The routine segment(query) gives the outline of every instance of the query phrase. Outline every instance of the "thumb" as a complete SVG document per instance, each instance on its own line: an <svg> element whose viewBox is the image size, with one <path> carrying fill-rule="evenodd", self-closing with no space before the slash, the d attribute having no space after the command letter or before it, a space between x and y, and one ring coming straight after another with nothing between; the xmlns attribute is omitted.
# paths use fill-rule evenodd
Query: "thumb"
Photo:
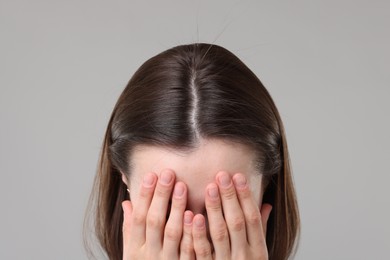
<svg viewBox="0 0 390 260"><path fill-rule="evenodd" d="M263 203L265 204L262 204L260 211L262 222L262 224L264 236L266 239L267 228L267 224L270 214L272 210L272 205L267 203Z"/></svg>
<svg viewBox="0 0 390 260"><path fill-rule="evenodd" d="M131 220L131 216L133 209L132 203L128 200L126 200L122 202L123 216L123 224L122 228L123 238L123 244L125 245L129 243L130 241L130 236Z"/></svg>

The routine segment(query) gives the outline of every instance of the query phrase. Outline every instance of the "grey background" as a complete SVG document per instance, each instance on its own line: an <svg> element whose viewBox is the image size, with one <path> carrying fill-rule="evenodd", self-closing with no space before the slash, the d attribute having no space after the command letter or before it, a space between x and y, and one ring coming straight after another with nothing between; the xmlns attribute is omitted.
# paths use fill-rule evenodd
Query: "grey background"
<svg viewBox="0 0 390 260"><path fill-rule="evenodd" d="M196 42L214 42L226 47L239 57L258 75L272 95L280 111L286 127L302 221L302 235L296 259L389 259L390 237L389 181L390 129L389 117L390 45L390 1L315 1L311 0L277 1L57 1L0 0L0 259L86 259L82 244L82 221L96 167L99 151L109 116L119 95L135 70L148 58L175 45Z"/></svg>

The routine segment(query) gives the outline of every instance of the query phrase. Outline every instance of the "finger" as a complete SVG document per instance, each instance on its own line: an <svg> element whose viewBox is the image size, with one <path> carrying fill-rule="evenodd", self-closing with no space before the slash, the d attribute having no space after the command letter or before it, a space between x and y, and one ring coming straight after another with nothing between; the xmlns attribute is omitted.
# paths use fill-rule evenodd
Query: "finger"
<svg viewBox="0 0 390 260"><path fill-rule="evenodd" d="M194 244L194 248L195 254L197 260L211 260L212 258L211 251L211 247L207 237L206 230L205 219L203 215L199 214L198 214L194 216L193 221L193 227L192 232Z"/></svg>
<svg viewBox="0 0 390 260"><path fill-rule="evenodd" d="M219 194L218 186L214 183L210 183L206 188L205 202L210 232L210 234L214 248L215 255L216 259L227 259L230 254L229 235L225 220L223 216L222 206Z"/></svg>
<svg viewBox="0 0 390 260"><path fill-rule="evenodd" d="M238 197L242 210L244 214L247 228L247 236L248 242L251 246L255 247L261 244L265 244L265 240L263 236L262 237L263 232L261 222L261 216L259 208L251 192L245 176L240 173L238 173L233 176L233 181L237 191Z"/></svg>
<svg viewBox="0 0 390 260"><path fill-rule="evenodd" d="M237 196L236 191L230 176L227 172L222 171L217 174L216 178L218 185L222 202L223 211L225 220L228 228L230 240L230 246L232 250L232 254L235 255L233 251L236 249L244 248L247 244L247 239L245 222L245 218L243 213L239 202Z"/></svg>
<svg viewBox="0 0 390 260"><path fill-rule="evenodd" d="M192 212L190 211L185 211L184 216L183 230L183 234L180 246L180 260L193 260L195 259L195 255L193 242L192 233L193 218L194 216Z"/></svg>
<svg viewBox="0 0 390 260"><path fill-rule="evenodd" d="M146 239L146 219L147 215L152 199L156 183L157 178L156 174L152 173L147 173L144 177L143 182L141 186L139 196L135 206L133 207L133 211L131 217L131 224L130 237L132 238L131 243L134 246L138 248L144 244Z"/></svg>
<svg viewBox="0 0 390 260"><path fill-rule="evenodd" d="M130 241L131 219L132 212L133 210L132 205L130 201L128 200L126 200L122 202L123 216L123 224L122 229L123 241L124 253L126 253L127 247L128 244L129 246L131 239Z"/></svg>
<svg viewBox="0 0 390 260"><path fill-rule="evenodd" d="M261 208L260 212L262 221L262 225L264 237L266 238L267 230L267 225L270 214L272 210L272 205L267 203L264 203Z"/></svg>
<svg viewBox="0 0 390 260"><path fill-rule="evenodd" d="M179 252L179 247L182 236L183 224L183 220L184 212L186 207L187 195L186 185L182 182L177 182L175 185L172 197L172 202L168 220L165 227L164 236L163 250L165 259L177 259Z"/></svg>
<svg viewBox="0 0 390 260"><path fill-rule="evenodd" d="M153 197L147 216L146 233L146 248L152 249L160 251L162 247L163 239L163 233L166 220L167 211L170 198L174 184L175 177L173 171L168 169L162 171L159 177Z"/></svg>

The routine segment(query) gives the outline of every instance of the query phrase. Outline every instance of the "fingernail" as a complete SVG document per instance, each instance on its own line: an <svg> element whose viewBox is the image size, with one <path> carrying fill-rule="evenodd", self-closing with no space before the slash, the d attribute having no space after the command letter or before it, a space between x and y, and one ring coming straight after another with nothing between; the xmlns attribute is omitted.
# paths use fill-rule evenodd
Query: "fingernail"
<svg viewBox="0 0 390 260"><path fill-rule="evenodd" d="M200 228L204 226L205 223L203 218L198 217L194 222L196 226Z"/></svg>
<svg viewBox="0 0 390 260"><path fill-rule="evenodd" d="M192 216L190 212L185 212L184 217L184 223L187 224L191 224L192 220Z"/></svg>
<svg viewBox="0 0 390 260"><path fill-rule="evenodd" d="M223 187L227 187L229 186L231 182L230 177L227 173L224 173L220 175L218 179L221 186Z"/></svg>
<svg viewBox="0 0 390 260"><path fill-rule="evenodd" d="M148 173L144 176L143 183L146 186L152 186L154 181L154 175L152 173Z"/></svg>
<svg viewBox="0 0 390 260"><path fill-rule="evenodd" d="M208 188L208 195L212 198L218 198L218 190L216 186L212 186Z"/></svg>
<svg viewBox="0 0 390 260"><path fill-rule="evenodd" d="M174 195L177 197L181 197L184 193L184 189L183 184L179 183L176 183L174 190Z"/></svg>
<svg viewBox="0 0 390 260"><path fill-rule="evenodd" d="M173 177L171 172L169 171L165 171L163 172L162 172L160 180L162 184L169 184L171 181Z"/></svg>
<svg viewBox="0 0 390 260"><path fill-rule="evenodd" d="M239 188L243 188L245 187L247 182L245 176L244 176L240 174L239 174L235 176L234 175L233 181L236 187Z"/></svg>

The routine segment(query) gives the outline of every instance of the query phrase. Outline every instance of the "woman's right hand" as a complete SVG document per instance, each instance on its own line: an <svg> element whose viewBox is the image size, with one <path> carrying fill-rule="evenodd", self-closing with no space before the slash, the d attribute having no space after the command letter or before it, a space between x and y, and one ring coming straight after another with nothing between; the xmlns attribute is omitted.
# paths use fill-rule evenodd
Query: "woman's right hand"
<svg viewBox="0 0 390 260"><path fill-rule="evenodd" d="M129 201L123 201L122 206L124 212L123 233L123 260L136 259L167 259L172 260L179 259L184 260L191 259L195 259L191 230L191 225L186 225L186 223L192 223L193 214L189 211L185 212L187 197L187 186L182 182L175 183L175 173L171 170L163 170L159 176L153 173L149 173L145 175L140 190L138 198L134 205ZM170 210L168 221L166 218L168 209ZM171 199L171 207L169 208L169 203Z"/></svg>

